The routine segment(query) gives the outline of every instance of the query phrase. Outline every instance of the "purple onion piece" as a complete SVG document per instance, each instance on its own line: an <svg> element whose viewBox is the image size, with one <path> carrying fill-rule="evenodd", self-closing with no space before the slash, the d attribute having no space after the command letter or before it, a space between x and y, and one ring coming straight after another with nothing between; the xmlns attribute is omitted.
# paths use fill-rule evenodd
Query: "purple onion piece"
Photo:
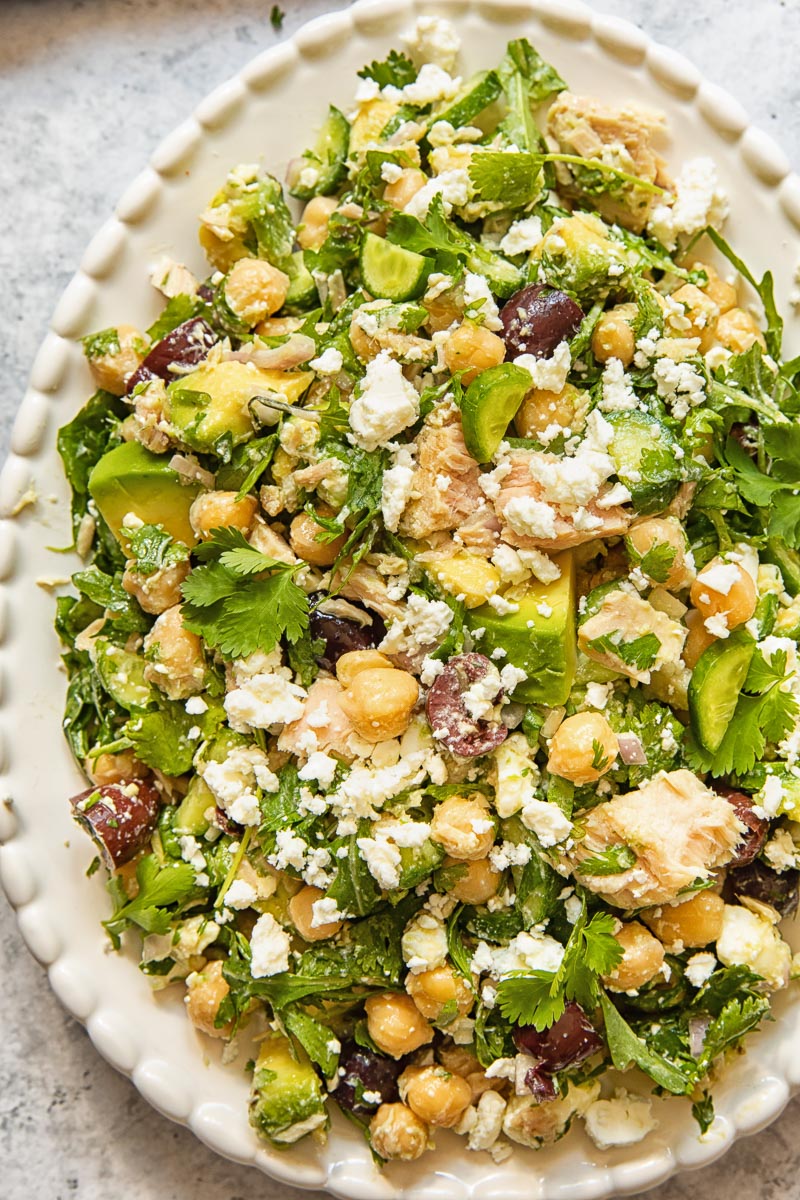
<svg viewBox="0 0 800 1200"><path fill-rule="evenodd" d="M168 383L179 377L179 372L174 368L188 368L196 365L206 358L211 348L219 340L213 330L203 318L196 316L176 327L155 345L129 379L127 385L128 395L139 384L159 377Z"/></svg>
<svg viewBox="0 0 800 1200"><path fill-rule="evenodd" d="M162 799L155 787L149 782L138 780L125 784L109 784L91 788L71 798L74 818L90 835L97 846L105 866L111 871L129 861L148 844L156 826Z"/></svg>
<svg viewBox="0 0 800 1200"><path fill-rule="evenodd" d="M754 811L752 797L740 791L718 786L715 790L733 807L737 816L747 828L736 850L735 856L731 861L731 866L740 867L751 863L761 851L767 836L769 826L766 820L756 815Z"/></svg>
<svg viewBox="0 0 800 1200"><path fill-rule="evenodd" d="M693 1057L699 1058L702 1053L708 1028L711 1022L711 1017L707 1015L704 1016L694 1017L689 1020L687 1029L689 1041L689 1050Z"/></svg>
<svg viewBox="0 0 800 1200"><path fill-rule="evenodd" d="M516 293L507 301L500 313L500 318L503 327L501 335L506 345L506 360L512 361L521 355L528 354L538 358L550 358L560 342L570 339L577 331L585 315L578 305L564 293L545 284L528 285Z"/></svg>
<svg viewBox="0 0 800 1200"><path fill-rule="evenodd" d="M646 765L648 760L642 744L638 736L632 733L626 732L618 735L619 755L622 762L626 765Z"/></svg>
<svg viewBox="0 0 800 1200"><path fill-rule="evenodd" d="M567 1003L563 1014L554 1024L540 1033L532 1026L518 1026L514 1029L513 1036L515 1044L520 1051L529 1054L539 1061L538 1071L550 1074L556 1073L564 1068L578 1064L602 1048L603 1042L578 1003L572 1001Z"/></svg>
<svg viewBox="0 0 800 1200"><path fill-rule="evenodd" d="M483 679L493 668L491 661L481 654L469 653L452 657L430 687L426 701L426 712L434 734L453 754L463 758L473 758L487 753L503 742L508 734L508 729L500 720L490 721L473 717L465 706L464 695L471 685ZM498 706L505 696L501 687L494 701Z"/></svg>

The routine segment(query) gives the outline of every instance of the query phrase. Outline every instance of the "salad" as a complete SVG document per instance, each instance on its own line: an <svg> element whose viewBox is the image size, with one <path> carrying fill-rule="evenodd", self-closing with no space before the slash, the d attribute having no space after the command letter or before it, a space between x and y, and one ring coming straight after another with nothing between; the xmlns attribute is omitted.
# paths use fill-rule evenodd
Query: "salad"
<svg viewBox="0 0 800 1200"><path fill-rule="evenodd" d="M330 108L313 146L290 163L284 184L256 163L235 166L199 218L207 278L165 258L150 277L166 303L146 333L121 323L83 339L97 391L58 437L71 488L75 547L85 562L56 612L68 678L64 733L89 786L70 801L75 818L93 838L113 906L104 926L115 948L132 931L152 986L183 991L188 1019L205 1036L252 1047L250 1117L258 1133L277 1147L324 1136L336 1106L363 1130L377 1159L417 1159L445 1127L495 1159L556 1141L579 1119L598 1147L633 1145L658 1125L652 1093L686 1098L703 1133L713 1124L713 1080L797 971L780 923L798 907L800 757L800 362L784 362L771 274L757 280L720 233L728 208L713 162L703 157L669 168L660 153L666 126L659 113L576 95L524 37L511 41L500 65L463 79L452 25L422 17L402 48L362 69L351 110Z"/></svg>

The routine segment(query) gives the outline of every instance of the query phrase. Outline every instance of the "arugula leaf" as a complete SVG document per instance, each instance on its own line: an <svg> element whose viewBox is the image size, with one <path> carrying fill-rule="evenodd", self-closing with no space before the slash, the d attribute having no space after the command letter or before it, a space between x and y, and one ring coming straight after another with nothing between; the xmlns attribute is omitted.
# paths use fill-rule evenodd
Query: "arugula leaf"
<svg viewBox="0 0 800 1200"><path fill-rule="evenodd" d="M194 728L199 728L203 737L209 737L221 723L225 713L217 707L210 707L200 717L187 714L184 703L164 699L159 701L157 709L132 716L125 725L123 732L140 760L167 775L178 776L190 771L200 739L189 739L188 734Z"/></svg>
<svg viewBox="0 0 800 1200"><path fill-rule="evenodd" d="M451 961L458 972L472 987L471 955L463 940L462 927L466 915L466 911L463 905L458 905L453 911L447 921L446 927L448 952Z"/></svg>
<svg viewBox="0 0 800 1200"><path fill-rule="evenodd" d="M636 1065L660 1086L675 1095L689 1095L693 1088L693 1079L663 1056L650 1049L645 1042L631 1028L603 991L599 996L604 1018L606 1038L614 1065L618 1070L624 1070L632 1064Z"/></svg>
<svg viewBox="0 0 800 1200"><path fill-rule="evenodd" d="M115 630L121 633L144 632L149 629L150 623L137 604L121 585L121 575L109 575L94 565L84 570L77 572L72 576L72 582L81 594L105 610L107 615Z"/></svg>
<svg viewBox="0 0 800 1200"><path fill-rule="evenodd" d="M191 865L185 862L170 861L161 867L155 855L150 854L141 859L136 868L136 877L139 889L137 894L132 900L123 897L109 920L103 923L115 948L119 949L121 933L134 924L147 933L166 934L169 929L174 907L187 899L195 885L195 872Z"/></svg>
<svg viewBox="0 0 800 1200"><path fill-rule="evenodd" d="M334 860L337 866L334 880L326 892L326 896L335 900L340 911L359 916L363 916L373 912L381 904L381 891L358 848L357 838L370 836L370 821L361 821L359 827L359 833L333 843ZM339 858L336 854L336 850L343 846L347 848L347 857Z"/></svg>
<svg viewBox="0 0 800 1200"><path fill-rule="evenodd" d="M541 158L524 151L515 153L493 150L483 150L475 153L470 160L469 169L470 179L480 199L484 201L502 201L505 207L516 208L527 206L536 198L540 190Z"/></svg>
<svg viewBox="0 0 800 1200"><path fill-rule="evenodd" d="M390 85L401 89L417 79L418 72L412 61L403 53L392 49L384 61L374 61L357 72L359 78L373 80L382 88Z"/></svg>
<svg viewBox="0 0 800 1200"><path fill-rule="evenodd" d="M765 336L769 353L776 359L780 359L783 328L783 321L777 310L774 297L774 284L772 272L766 271L759 284L741 258L737 256L725 238L713 227L707 226L698 237L707 236L724 256L756 291L763 305L767 324Z"/></svg>
<svg viewBox="0 0 800 1200"><path fill-rule="evenodd" d="M339 1050L331 1050L331 1043L337 1042L330 1027L313 1017L296 1003L283 1007L281 1019L285 1027L300 1043L310 1059L320 1067L325 1079L330 1080L335 1077L339 1060Z"/></svg>
<svg viewBox="0 0 800 1200"><path fill-rule="evenodd" d="M147 335L153 345L160 341L181 324L202 312L206 308L200 297L180 294L168 300L158 319L147 329Z"/></svg>
<svg viewBox="0 0 800 1200"><path fill-rule="evenodd" d="M567 1000L575 1000L588 1011L596 1006L599 993L598 976L610 973L622 958L622 948L614 936L615 919L610 913L596 912L587 925L585 901L582 912L572 929L561 964L556 972L536 971L523 975L510 976L499 982L497 1004L506 1019L524 1025L532 1025L540 1032L552 1025L563 1014Z"/></svg>
<svg viewBox="0 0 800 1200"><path fill-rule="evenodd" d="M701 1098L692 1104L692 1114L699 1127L701 1135L705 1134L713 1125L715 1118L713 1099L711 1094L708 1090L704 1090Z"/></svg>
<svg viewBox="0 0 800 1200"><path fill-rule="evenodd" d="M580 864L580 875L585 876L602 876L618 874L632 867L636 861L636 854L630 847L623 843L613 845L601 853L584 859Z"/></svg>
<svg viewBox="0 0 800 1200"><path fill-rule="evenodd" d="M237 501L242 499L255 488L261 477L270 465L279 444L279 434L277 430L264 437L253 439L237 447L233 451L230 462L222 465L216 476L217 486L220 490L237 490Z"/></svg>
<svg viewBox="0 0 800 1200"><path fill-rule="evenodd" d="M609 654L619 659L626 664L642 671L649 670L656 661L661 645L660 641L655 633L651 632L639 636L627 642L621 640L621 635L617 633L603 635L591 640L588 644L593 651L603 654Z"/></svg>
<svg viewBox="0 0 800 1200"><path fill-rule="evenodd" d="M526 38L514 39L508 44L506 54L497 70L509 111L499 127L500 132L523 151L532 152L545 147L544 139L533 118L532 108L568 86L553 67L542 58Z"/></svg>
<svg viewBox="0 0 800 1200"><path fill-rule="evenodd" d="M175 541L172 537L162 526L145 524L129 534L129 541L136 571L143 575L151 575L162 569L184 562L189 556L189 550L184 544Z"/></svg>

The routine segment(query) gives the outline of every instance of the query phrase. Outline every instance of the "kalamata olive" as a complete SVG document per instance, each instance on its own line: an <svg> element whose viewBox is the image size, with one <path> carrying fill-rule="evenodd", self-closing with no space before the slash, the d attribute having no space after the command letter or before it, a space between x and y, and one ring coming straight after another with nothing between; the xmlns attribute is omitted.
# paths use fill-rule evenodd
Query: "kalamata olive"
<svg viewBox="0 0 800 1200"><path fill-rule="evenodd" d="M751 863L761 851L768 832L768 822L754 813L752 797L742 792L725 787L717 787L716 791L731 804L739 820L746 825L747 829L738 845L734 856L731 861L732 867L739 867Z"/></svg>
<svg viewBox="0 0 800 1200"><path fill-rule="evenodd" d="M343 1046L339 1060L339 1081L333 1093L334 1098L342 1107L351 1111L363 1111L376 1108L382 1103L392 1103L399 1099L397 1080L403 1068L403 1063L377 1054L349 1040Z"/></svg>
<svg viewBox="0 0 800 1200"><path fill-rule="evenodd" d="M498 720L477 719L468 711L464 695L473 684L484 679L490 672L497 673L494 664L482 654L468 653L452 657L430 687L426 702L426 712L434 734L453 754L463 758L473 758L487 753L503 742L509 733L507 727ZM496 695L489 698L498 706L505 696L500 686Z"/></svg>
<svg viewBox="0 0 800 1200"><path fill-rule="evenodd" d="M151 783L137 779L126 784L109 784L91 788L71 798L74 819L91 835L99 850L103 861L109 870L126 863L147 845L156 826L161 803L160 795Z"/></svg>
<svg viewBox="0 0 800 1200"><path fill-rule="evenodd" d="M539 1060L539 1069L544 1073L553 1074L571 1065L576 1065L602 1048L602 1040L590 1022L581 1006L575 1002L568 1002L561 1017L546 1030L539 1032L532 1026L516 1026L513 1035L515 1044L520 1051L529 1054Z"/></svg>
<svg viewBox="0 0 800 1200"><path fill-rule="evenodd" d="M203 318L196 316L176 327L153 347L128 381L127 392L131 393L138 384L158 377L169 383L179 376L174 367L191 367L201 362L218 339L215 333Z"/></svg>
<svg viewBox="0 0 800 1200"><path fill-rule="evenodd" d="M386 625L377 614L363 610L370 619L369 623L364 625L348 618L313 608L314 602L325 598L320 593L310 597L312 606L309 625L312 638L325 640L325 649L319 659L320 666L329 671L333 671L338 660L344 653L374 648L382 641L386 634ZM347 602L354 607L362 607L352 602Z"/></svg>
<svg viewBox="0 0 800 1200"><path fill-rule="evenodd" d="M758 859L743 866L729 871L726 878L723 893L724 898L729 902L735 902L738 897L744 896L767 903L776 909L782 917L787 917L796 911L798 906L800 871L791 869L778 873Z"/></svg>
<svg viewBox="0 0 800 1200"><path fill-rule="evenodd" d="M585 315L578 305L564 293L545 284L528 285L516 293L506 302L500 314L503 330L501 335L506 345L506 357L510 362L525 353L538 358L549 358L561 342L570 339L577 331Z"/></svg>
<svg viewBox="0 0 800 1200"><path fill-rule="evenodd" d="M226 834L237 837L243 833L243 826L232 820L230 816L221 807L217 805L214 811L214 824L220 828Z"/></svg>
<svg viewBox="0 0 800 1200"><path fill-rule="evenodd" d="M557 1092L556 1086L552 1077L543 1071L541 1067L532 1067L525 1073L524 1083L529 1092L541 1103L555 1099Z"/></svg>

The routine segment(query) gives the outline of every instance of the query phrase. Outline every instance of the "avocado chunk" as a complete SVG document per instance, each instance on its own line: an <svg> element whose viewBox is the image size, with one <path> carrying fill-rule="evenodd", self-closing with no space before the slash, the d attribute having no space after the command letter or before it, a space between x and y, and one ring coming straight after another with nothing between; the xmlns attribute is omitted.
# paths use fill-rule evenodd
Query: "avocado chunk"
<svg viewBox="0 0 800 1200"><path fill-rule="evenodd" d="M528 679L517 686L512 696L515 701L556 707L565 703L572 688L576 666L576 617L573 556L569 551L554 558L561 571L559 579L547 585L533 579L505 591L504 599L519 605L518 612L500 614L488 603L467 612L467 623L471 629L483 628L484 632L477 642L476 648L489 657L496 648L507 651L502 663L512 665L526 672Z"/></svg>
<svg viewBox="0 0 800 1200"><path fill-rule="evenodd" d="M146 524L160 524L175 540L191 547L198 541L189 521L189 508L201 489L198 483L185 483L170 465L168 457L155 455L137 442L127 442L111 450L98 461L89 478L89 491L101 515L121 543L126 543L122 530L125 516L131 512Z"/></svg>
<svg viewBox="0 0 800 1200"><path fill-rule="evenodd" d="M291 1042L281 1034L267 1038L262 1042L254 1072L249 1105L251 1123L260 1134L279 1146L292 1144L327 1122L327 1113L321 1082L307 1057L299 1049L295 1058Z"/></svg>
<svg viewBox="0 0 800 1200"><path fill-rule="evenodd" d="M250 408L251 399L258 396L277 396L285 402L295 404L311 383L313 376L310 372L283 372L259 369L251 363L226 361L210 365L206 364L172 383L167 391L166 415L179 439L193 449L203 452L212 451L221 438L228 438L234 446L250 438L255 430Z"/></svg>

